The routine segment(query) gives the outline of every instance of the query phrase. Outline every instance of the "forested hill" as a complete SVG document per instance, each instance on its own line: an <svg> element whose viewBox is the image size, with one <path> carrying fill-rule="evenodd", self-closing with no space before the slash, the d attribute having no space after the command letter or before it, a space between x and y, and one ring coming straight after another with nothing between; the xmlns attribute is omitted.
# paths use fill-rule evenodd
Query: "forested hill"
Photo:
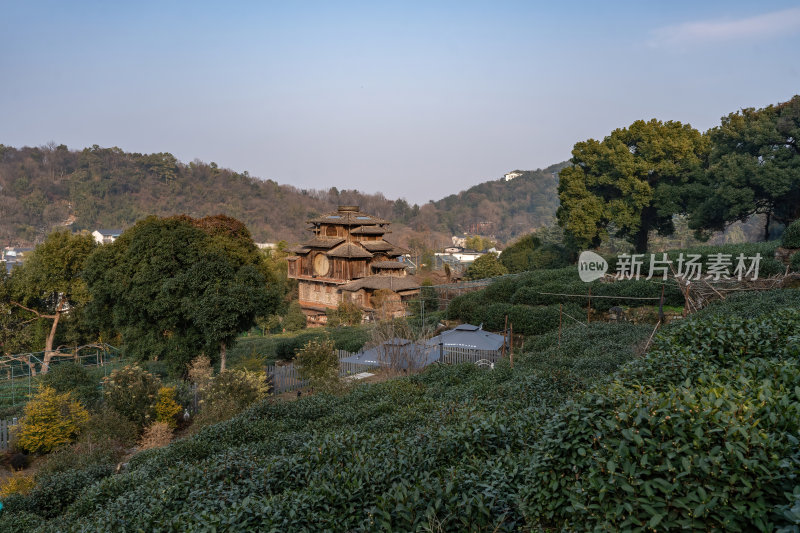
<svg viewBox="0 0 800 533"><path fill-rule="evenodd" d="M414 236L436 234L439 241L451 234L471 231L507 240L551 221L557 207L556 180L554 173L564 164L526 173L510 182L495 180L423 206L409 205L404 199L390 200L379 194L372 195L346 190L307 191L219 167L215 164L196 161L186 164L167 153L145 154L125 152L118 148L93 147L78 151L52 143L46 146L17 148L0 145L0 245L24 245L38 242L53 229L65 225L74 230L106 228L126 228L142 217L152 214L161 216L184 213L194 217L223 213L241 220L248 226L257 241L300 240L307 236L305 220L317 214L334 209L337 204L358 204L365 211L395 222L395 228L405 241Z"/></svg>
<svg viewBox="0 0 800 533"><path fill-rule="evenodd" d="M553 222L559 202L557 189L558 183L558 172L569 163L564 162L533 171L514 171L521 174L510 181L488 181L447 197L434 203L443 224L455 233L462 227L471 233L492 234L504 241L529 232L530 230Z"/></svg>

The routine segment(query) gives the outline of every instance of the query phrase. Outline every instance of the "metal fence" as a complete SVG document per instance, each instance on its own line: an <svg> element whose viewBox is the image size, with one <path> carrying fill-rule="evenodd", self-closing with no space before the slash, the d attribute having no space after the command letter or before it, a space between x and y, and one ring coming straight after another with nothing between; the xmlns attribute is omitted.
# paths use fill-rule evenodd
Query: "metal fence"
<svg viewBox="0 0 800 533"><path fill-rule="evenodd" d="M10 448L11 434L11 430L17 423L17 419L15 418L11 420L0 420L0 451L6 451Z"/></svg>
<svg viewBox="0 0 800 533"><path fill-rule="evenodd" d="M274 395L304 389L310 387L310 382L302 378L292 362L284 365L267 365L266 373L271 382ZM479 350L462 347L443 347L440 362L446 364L469 363L477 363L481 361L496 362L503 356L499 350ZM339 361L339 377L350 376L376 369L377 365L348 362L342 360L356 354L341 350L336 351Z"/></svg>
<svg viewBox="0 0 800 533"><path fill-rule="evenodd" d="M284 365L268 365L266 368L266 373L272 384L274 394L279 394L298 390L310 387L310 382L301 378L299 373L292 362ZM377 365L362 364L343 361L341 360L355 354L342 350L337 350L336 353L339 360L339 376L342 377L353 375L376 368Z"/></svg>
<svg viewBox="0 0 800 533"><path fill-rule="evenodd" d="M439 361L445 364L470 363L477 363L478 361L487 360L492 363L496 362L503 356L499 350L480 350L463 347L444 346Z"/></svg>
<svg viewBox="0 0 800 533"><path fill-rule="evenodd" d="M38 377L41 373L44 356L44 352L33 352L0 356L0 408L17 406L28 401L34 392ZM50 363L50 368L69 361L75 362L86 367L103 367L105 376L120 363L118 348L105 344L93 344L67 349L58 350Z"/></svg>

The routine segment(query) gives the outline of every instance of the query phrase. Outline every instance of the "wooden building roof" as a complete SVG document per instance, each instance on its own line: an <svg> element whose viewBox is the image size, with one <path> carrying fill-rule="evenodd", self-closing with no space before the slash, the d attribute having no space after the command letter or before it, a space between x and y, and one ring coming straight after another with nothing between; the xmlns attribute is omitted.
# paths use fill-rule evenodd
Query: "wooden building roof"
<svg viewBox="0 0 800 533"><path fill-rule="evenodd" d="M358 206L340 206L336 212L327 213L311 219L307 221L312 224L330 224L350 226L377 225L378 224L388 224L389 222L380 218L361 212Z"/></svg>

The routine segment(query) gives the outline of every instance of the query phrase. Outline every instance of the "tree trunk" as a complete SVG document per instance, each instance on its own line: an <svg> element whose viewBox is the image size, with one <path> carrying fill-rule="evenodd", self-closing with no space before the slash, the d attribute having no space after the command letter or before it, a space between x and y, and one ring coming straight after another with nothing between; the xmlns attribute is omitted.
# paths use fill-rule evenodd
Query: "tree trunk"
<svg viewBox="0 0 800 533"><path fill-rule="evenodd" d="M220 345L220 372L224 371L226 367L226 346L225 342L221 342Z"/></svg>
<svg viewBox="0 0 800 533"><path fill-rule="evenodd" d="M764 229L764 241L769 241L769 234L770 236L769 228L771 220L771 213L767 212L769 213L766 213L766 219Z"/></svg>
<svg viewBox="0 0 800 533"><path fill-rule="evenodd" d="M656 218L656 210L651 206L643 208L640 218L640 224L639 229L633 236L633 242L635 250L635 253L647 253L648 245L649 232L653 225L653 223Z"/></svg>
<svg viewBox="0 0 800 533"><path fill-rule="evenodd" d="M637 232L634 236L634 242L633 242L636 253L646 253L648 248L648 236L649 232L648 228L643 226Z"/></svg>
<svg viewBox="0 0 800 533"><path fill-rule="evenodd" d="M61 316L66 299L59 297L59 301L56 308L51 329L46 339L43 363L42 362L41 374L45 374L48 372L50 363L55 354L53 350L53 346L58 324Z"/></svg>

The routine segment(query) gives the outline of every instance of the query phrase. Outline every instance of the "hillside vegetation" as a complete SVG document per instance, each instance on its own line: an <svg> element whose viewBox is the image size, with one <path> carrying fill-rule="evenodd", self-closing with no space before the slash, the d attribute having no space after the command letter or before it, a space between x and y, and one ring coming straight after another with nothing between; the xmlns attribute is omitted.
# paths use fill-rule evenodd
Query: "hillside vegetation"
<svg viewBox="0 0 800 533"><path fill-rule="evenodd" d="M41 241L54 227L69 223L72 229L125 228L147 215L168 216L182 213L197 218L219 214L228 215L244 222L257 241L298 241L307 237L305 220L323 212L334 210L338 204L358 204L366 212L394 222L401 241L412 237L414 232L439 232L436 237L443 243L452 234L467 231L477 222L489 222L478 233L497 233L502 239L509 239L551 222L557 206L556 179L557 165L541 171L529 172L511 182L487 182L440 201L421 206L411 205L404 199L390 200L379 194L365 194L352 190L338 190L335 186L323 191L303 190L268 179L262 179L196 160L187 164L179 161L169 153L142 154L96 146L76 151L61 145L17 148L0 145L0 244L30 244Z"/></svg>
<svg viewBox="0 0 800 533"><path fill-rule="evenodd" d="M559 348L555 332L534 339L512 368L503 362L492 371L466 365L432 367L420 375L359 387L344 396L317 395L288 403L263 402L233 419L168 446L135 455L126 472L114 475L110 466L102 465L41 478L31 494L6 498L6 514L0 521L3 531L157 531L199 529L286 531L512 531L529 528L580 529L773 529L798 523L796 477L800 464L797 442L800 417L800 290L785 290L732 296L687 319L661 329L649 353L641 357L641 347L651 327L600 323L566 329Z"/></svg>

